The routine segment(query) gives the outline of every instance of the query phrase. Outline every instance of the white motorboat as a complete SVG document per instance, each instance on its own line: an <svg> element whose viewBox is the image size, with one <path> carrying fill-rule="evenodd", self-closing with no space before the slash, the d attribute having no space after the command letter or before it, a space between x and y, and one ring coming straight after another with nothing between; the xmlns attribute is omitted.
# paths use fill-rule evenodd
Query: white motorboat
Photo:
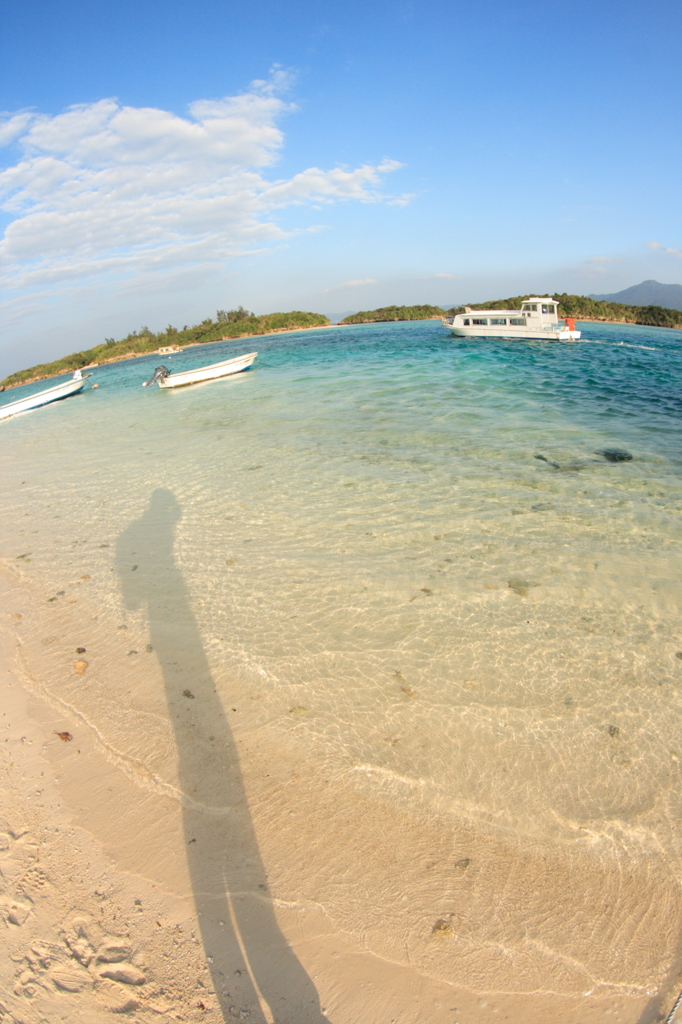
<svg viewBox="0 0 682 1024"><path fill-rule="evenodd" d="M0 406L0 420L8 418L16 414L27 411L70 396L81 391L91 374L83 375L80 369L75 371L72 378L22 399L17 400Z"/></svg>
<svg viewBox="0 0 682 1024"><path fill-rule="evenodd" d="M235 374L247 369L252 365L258 355L257 351L248 354L207 366L203 366L192 370L171 373L165 366L158 367L150 380L144 382L142 386L147 387L157 381L161 389L172 388L217 379L229 375Z"/></svg>
<svg viewBox="0 0 682 1024"><path fill-rule="evenodd" d="M474 310L469 306L464 306L464 312L451 317L443 318L443 323L456 337L485 338L526 339L572 341L580 339L581 332L575 330L575 319L558 320L558 302L550 297L544 297L532 297L523 302L521 310L500 309Z"/></svg>

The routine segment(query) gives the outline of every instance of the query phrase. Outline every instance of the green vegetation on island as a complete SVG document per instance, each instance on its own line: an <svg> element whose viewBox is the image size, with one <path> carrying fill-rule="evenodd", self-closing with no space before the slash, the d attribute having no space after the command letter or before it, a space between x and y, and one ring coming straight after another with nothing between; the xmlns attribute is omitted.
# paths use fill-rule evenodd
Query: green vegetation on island
<svg viewBox="0 0 682 1024"><path fill-rule="evenodd" d="M208 318L193 327L184 326L181 330L170 325L163 332L155 333L145 326L118 341L108 337L103 343L47 363L16 372L0 382L0 389L9 388L91 366L103 364L154 352L161 348L193 345L287 331L329 326L330 322L326 316L309 312L296 311L257 316L240 306L232 310L218 310L215 320ZM562 293L551 296L559 304L558 315L583 320L619 322L658 327L682 328L682 311L654 305L636 306L577 295ZM463 313L466 307L460 306L447 310L431 305L392 306L356 313L340 321L340 325L431 319ZM531 298L530 294L468 305L470 309L520 309L523 302Z"/></svg>
<svg viewBox="0 0 682 1024"><path fill-rule="evenodd" d="M347 317L340 322L341 325L380 322L415 320L422 320L444 316L444 310L440 307L429 305L418 305L416 306L389 306L370 311L362 311Z"/></svg>
<svg viewBox="0 0 682 1024"><path fill-rule="evenodd" d="M552 297L559 305L558 314L560 318L569 317L584 320L620 322L649 326L672 327L682 327L682 311L652 305L641 307L564 293L556 293ZM491 309L520 309L523 302L528 300L532 295L525 295L487 302L469 305L472 310ZM447 315L451 316L465 312L464 305L448 310ZM539 293L530 293L539 297Z"/></svg>
<svg viewBox="0 0 682 1024"><path fill-rule="evenodd" d="M572 317L576 319L630 323L649 326L682 327L682 311L651 305L640 307L611 301L597 300L584 296L561 293L551 297L559 303L558 317ZM340 325L407 320L421 320L453 315L464 312L464 306L454 307L446 312L438 306L421 305L417 306L389 306L370 311L361 311L340 321ZM491 309L520 309L523 302L528 300L532 295L524 295L469 305L472 310Z"/></svg>
<svg viewBox="0 0 682 1024"><path fill-rule="evenodd" d="M328 317L319 314L297 311L256 316L239 306L236 310L218 311L215 320L209 318L192 327L185 327L181 330L169 325L164 332L154 333L145 326L119 341L109 338L101 344L89 349L77 352L49 363L37 365L10 375L0 383L0 387L12 387L86 367L151 353L162 347L173 346L178 347L273 333L283 331L313 328L329 325Z"/></svg>

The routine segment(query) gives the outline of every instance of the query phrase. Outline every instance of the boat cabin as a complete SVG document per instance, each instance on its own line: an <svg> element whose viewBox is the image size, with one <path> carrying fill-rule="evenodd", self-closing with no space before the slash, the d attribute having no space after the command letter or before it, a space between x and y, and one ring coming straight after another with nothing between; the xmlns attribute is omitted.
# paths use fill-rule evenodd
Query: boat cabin
<svg viewBox="0 0 682 1024"><path fill-rule="evenodd" d="M521 309L483 309L475 310L468 306L464 306L464 312L448 318L443 318L443 324L456 336L463 337L537 339L544 340L579 340L580 332L575 332L575 322L571 320L560 321L558 315L558 302L550 296L532 296L522 303Z"/></svg>
<svg viewBox="0 0 682 1024"><path fill-rule="evenodd" d="M499 328L508 326L517 327L528 327L542 329L545 324L558 325L558 303L548 297L533 297L522 303L521 310L473 310L468 306L464 307L465 312L455 318L461 326L494 327Z"/></svg>

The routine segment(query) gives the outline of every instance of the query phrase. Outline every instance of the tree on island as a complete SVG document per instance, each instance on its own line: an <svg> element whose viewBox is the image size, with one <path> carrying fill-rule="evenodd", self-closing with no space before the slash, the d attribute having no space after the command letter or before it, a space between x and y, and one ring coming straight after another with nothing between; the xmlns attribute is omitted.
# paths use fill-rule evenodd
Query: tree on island
<svg viewBox="0 0 682 1024"><path fill-rule="evenodd" d="M222 310L217 310L216 319L218 323L235 323L247 319L256 317L254 313L247 310L240 305L236 308L228 311Z"/></svg>
<svg viewBox="0 0 682 1024"><path fill-rule="evenodd" d="M429 305L419 305L417 306L395 306L383 307L370 311L362 311L347 317L339 322L342 325L376 322L386 322L428 319L442 317L445 311L440 307Z"/></svg>
<svg viewBox="0 0 682 1024"><path fill-rule="evenodd" d="M217 311L227 318L216 322L211 318L206 318L199 324L179 330L169 324L166 330L155 334L146 327L132 331L124 338L118 341L110 338L88 350L77 352L45 364L41 364L12 374L0 382L0 387L11 387L68 372L85 366L124 359L153 352L162 346L166 347L170 336L177 347L262 335L280 331L301 330L329 325L329 319L321 314L299 311L283 312L256 316L240 306L237 310Z"/></svg>

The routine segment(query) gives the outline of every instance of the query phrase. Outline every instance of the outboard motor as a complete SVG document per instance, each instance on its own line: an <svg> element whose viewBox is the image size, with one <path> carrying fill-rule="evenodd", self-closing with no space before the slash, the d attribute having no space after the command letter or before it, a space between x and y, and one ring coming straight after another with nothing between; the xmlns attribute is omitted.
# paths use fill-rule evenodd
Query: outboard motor
<svg viewBox="0 0 682 1024"><path fill-rule="evenodd" d="M152 378L148 381L144 382L142 386L146 387L151 385L158 381L162 381L170 376L170 372L165 366L158 366L156 369Z"/></svg>

